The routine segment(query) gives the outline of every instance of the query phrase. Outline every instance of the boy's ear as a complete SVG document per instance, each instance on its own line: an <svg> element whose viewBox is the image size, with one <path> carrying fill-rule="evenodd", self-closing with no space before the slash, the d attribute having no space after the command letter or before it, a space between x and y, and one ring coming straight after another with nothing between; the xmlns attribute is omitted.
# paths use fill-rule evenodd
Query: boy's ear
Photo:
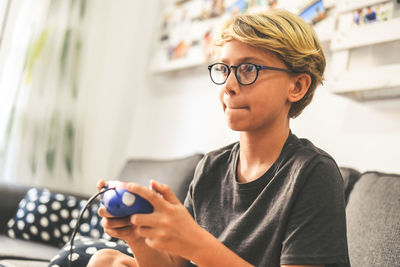
<svg viewBox="0 0 400 267"><path fill-rule="evenodd" d="M298 101L302 99L307 92L311 84L311 76L306 73L302 73L297 75L294 77L294 87L289 91L288 100L293 103Z"/></svg>

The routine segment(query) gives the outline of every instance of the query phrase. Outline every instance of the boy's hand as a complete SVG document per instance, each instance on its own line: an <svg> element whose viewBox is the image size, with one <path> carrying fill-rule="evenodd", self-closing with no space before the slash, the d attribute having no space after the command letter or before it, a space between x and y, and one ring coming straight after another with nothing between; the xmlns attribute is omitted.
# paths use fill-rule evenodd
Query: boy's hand
<svg viewBox="0 0 400 267"><path fill-rule="evenodd" d="M101 206L98 211L98 215L103 218L101 222L105 232L106 233L111 236L117 238L124 240L129 244L134 243L136 246L138 242L144 242L144 239L137 234L138 227L132 224L130 220L130 216L124 217L115 217L109 214L104 206ZM106 182L104 180L100 180L97 184L97 188L99 191L106 186Z"/></svg>
<svg viewBox="0 0 400 267"><path fill-rule="evenodd" d="M194 220L191 215L187 210L180 202L169 186L151 180L151 189L132 183L127 184L127 189L133 193L137 194L146 199L153 205L154 209L153 213L149 214L133 214L130 218L131 223L136 226L135 231L145 242L150 247L165 252L171 255L178 255L189 258L196 248L201 242L202 232L206 232Z"/></svg>
<svg viewBox="0 0 400 267"><path fill-rule="evenodd" d="M184 206L182 205L169 186L151 180L151 189L134 183L126 183L126 189L135 194L139 195L147 200L153 205L154 209L153 213L149 214L136 214L121 218L110 215L104 207L99 208L98 215L103 217L102 224L105 232L111 236L124 240L135 250L140 246L158 250L171 255L178 255L185 258L190 258L192 253L196 252L198 247L202 245L201 238L205 235L201 235L207 232L198 225ZM106 184L104 180L100 180L97 185L98 190L101 190Z"/></svg>

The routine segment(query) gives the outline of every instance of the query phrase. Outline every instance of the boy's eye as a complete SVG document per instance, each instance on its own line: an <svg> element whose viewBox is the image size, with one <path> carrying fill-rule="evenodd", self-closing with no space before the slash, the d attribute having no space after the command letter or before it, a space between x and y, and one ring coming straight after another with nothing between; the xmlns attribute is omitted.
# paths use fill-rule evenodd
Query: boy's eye
<svg viewBox="0 0 400 267"><path fill-rule="evenodd" d="M228 68L227 67L223 65L218 65L220 66L216 66L215 69L216 71L222 73L226 73L228 72Z"/></svg>
<svg viewBox="0 0 400 267"><path fill-rule="evenodd" d="M255 65L249 64L242 64L240 67L240 71L247 72L252 72L256 71L256 69Z"/></svg>

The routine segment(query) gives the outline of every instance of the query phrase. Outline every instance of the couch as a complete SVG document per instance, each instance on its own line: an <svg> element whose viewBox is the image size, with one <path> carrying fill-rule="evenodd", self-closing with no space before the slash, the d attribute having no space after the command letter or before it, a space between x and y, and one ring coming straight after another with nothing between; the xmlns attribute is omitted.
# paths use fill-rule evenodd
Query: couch
<svg viewBox="0 0 400 267"><path fill-rule="evenodd" d="M0 183L0 266L13 267L41 267L48 266L50 260L60 252L61 245L52 245L39 242L27 241L23 239L13 239L8 237L7 232L8 227L7 224L17 211L19 204L31 187L4 183ZM128 160L117 178L123 181L132 181L144 185L148 185L150 179L154 179L162 183L168 184L172 189L180 200L183 202L189 185L194 173L196 165L203 156L202 154L196 154L185 157L173 159L134 159ZM76 194L68 192L51 190L52 192L75 197L78 201L88 199L90 196Z"/></svg>
<svg viewBox="0 0 400 267"><path fill-rule="evenodd" d="M347 205L346 209L350 260L353 267L364 266L400 266L400 175L377 172L370 172L360 173L352 168L342 167L340 168L345 184L345 193ZM18 207L18 203L23 199L29 187L7 184L0 184L0 266L13 267L23 266L38 267L48 266L49 261L60 251L60 247L21 239L12 239L7 236L7 223L14 215ZM134 181L138 183L147 185L149 179L155 179L163 183L169 184L180 200L183 201L198 161L203 157L200 153L183 158L166 160L133 159L128 161L121 172L119 179L125 181ZM88 196L72 194L79 199L87 199Z"/></svg>

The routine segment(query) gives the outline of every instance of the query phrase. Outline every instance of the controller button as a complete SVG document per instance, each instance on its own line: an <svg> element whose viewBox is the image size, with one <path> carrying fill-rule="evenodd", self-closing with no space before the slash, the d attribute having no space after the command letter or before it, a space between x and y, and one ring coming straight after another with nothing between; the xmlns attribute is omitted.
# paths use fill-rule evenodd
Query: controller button
<svg viewBox="0 0 400 267"><path fill-rule="evenodd" d="M136 198L135 195L132 194L128 192L124 192L123 196L122 197L122 203L127 206L132 206L135 202Z"/></svg>

